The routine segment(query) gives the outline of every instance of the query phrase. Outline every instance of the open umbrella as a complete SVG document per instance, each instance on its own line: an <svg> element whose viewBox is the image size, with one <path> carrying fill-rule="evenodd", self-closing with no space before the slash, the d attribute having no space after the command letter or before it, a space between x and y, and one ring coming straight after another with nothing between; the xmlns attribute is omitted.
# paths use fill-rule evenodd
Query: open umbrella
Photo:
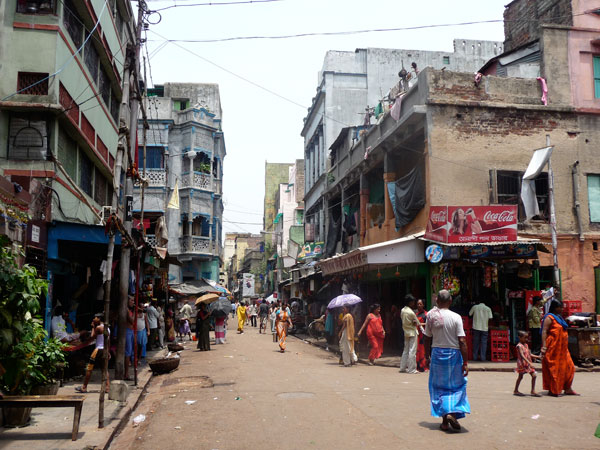
<svg viewBox="0 0 600 450"><path fill-rule="evenodd" d="M329 309L331 309L346 306L350 306L355 305L363 301L361 298L353 294L343 294L338 296L331 300L327 307Z"/></svg>
<svg viewBox="0 0 600 450"><path fill-rule="evenodd" d="M208 310L212 315L217 317L221 316L225 316L230 313L232 308L231 301L225 297L221 297L209 305Z"/></svg>
<svg viewBox="0 0 600 450"><path fill-rule="evenodd" d="M209 293L201 296L197 298L195 303L196 307L199 303L211 303L217 301L219 298L219 294Z"/></svg>

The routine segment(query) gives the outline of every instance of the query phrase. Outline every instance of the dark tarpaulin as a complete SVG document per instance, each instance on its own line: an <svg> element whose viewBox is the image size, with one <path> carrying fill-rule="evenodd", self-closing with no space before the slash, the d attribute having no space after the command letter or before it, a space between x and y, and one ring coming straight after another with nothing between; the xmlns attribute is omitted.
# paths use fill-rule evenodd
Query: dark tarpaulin
<svg viewBox="0 0 600 450"><path fill-rule="evenodd" d="M418 163L409 173L394 182L387 183L387 186L395 217L395 228L398 229L406 225L411 222L425 205L425 187L424 164Z"/></svg>
<svg viewBox="0 0 600 450"><path fill-rule="evenodd" d="M333 218L331 218L327 235L327 239L325 252L326 256L334 256L337 244L340 239L341 232L342 218L338 218L337 220L333 220Z"/></svg>
<svg viewBox="0 0 600 450"><path fill-rule="evenodd" d="M202 279L189 281L179 284L175 284L169 285L169 290L174 293L180 295L184 296L195 295L199 295L207 293L215 293L219 294L220 292L206 281L205 279L201 278Z"/></svg>

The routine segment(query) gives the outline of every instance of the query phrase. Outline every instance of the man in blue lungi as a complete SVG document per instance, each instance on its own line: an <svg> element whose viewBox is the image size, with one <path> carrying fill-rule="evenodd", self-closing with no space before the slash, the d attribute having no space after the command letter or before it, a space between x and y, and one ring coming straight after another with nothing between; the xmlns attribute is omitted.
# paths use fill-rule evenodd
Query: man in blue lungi
<svg viewBox="0 0 600 450"><path fill-rule="evenodd" d="M458 420L471 412L466 392L468 371L466 339L461 316L449 310L452 298L448 290L441 290L437 297L437 307L432 308L427 315L424 343L426 357L429 363L430 372L429 377L429 386L432 416L444 418L439 428L444 431L454 430L459 431L461 427Z"/></svg>

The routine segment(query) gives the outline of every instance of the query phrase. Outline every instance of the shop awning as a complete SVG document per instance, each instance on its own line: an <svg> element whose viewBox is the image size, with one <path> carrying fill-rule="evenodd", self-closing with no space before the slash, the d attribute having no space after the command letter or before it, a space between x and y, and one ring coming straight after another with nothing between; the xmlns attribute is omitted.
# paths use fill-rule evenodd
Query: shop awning
<svg viewBox="0 0 600 450"><path fill-rule="evenodd" d="M528 238L519 236L516 241L503 241L481 242L452 243L439 242L434 240L424 238L424 237L419 238L420 240L438 244L443 246L454 247L458 246L462 247L467 246L492 246L522 244L534 244L551 245L551 243L543 242L539 239L535 238Z"/></svg>
<svg viewBox="0 0 600 450"><path fill-rule="evenodd" d="M323 260L317 263L325 275L366 267L370 265L386 265L418 263L424 262L424 242L419 239L425 233L421 232L416 234L411 235L401 238L358 248L348 253Z"/></svg>
<svg viewBox="0 0 600 450"><path fill-rule="evenodd" d="M169 291L179 295L185 296L192 295L199 295L207 293L219 293L219 290L215 288L209 283L205 279L201 278L202 279L189 281L179 284L175 284L169 285Z"/></svg>

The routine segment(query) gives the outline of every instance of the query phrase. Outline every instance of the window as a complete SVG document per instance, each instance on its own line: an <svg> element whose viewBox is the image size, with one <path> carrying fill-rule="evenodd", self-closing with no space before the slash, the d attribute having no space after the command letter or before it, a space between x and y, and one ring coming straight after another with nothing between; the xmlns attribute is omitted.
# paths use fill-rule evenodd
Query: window
<svg viewBox="0 0 600 450"><path fill-rule="evenodd" d="M160 169L164 168L163 147L154 147L146 146L146 168L151 169ZM138 158L140 170L143 168L143 163L144 151L143 146L140 146L138 152Z"/></svg>
<svg viewBox="0 0 600 450"><path fill-rule="evenodd" d="M117 125L119 122L119 116L120 102L114 92L113 90L111 93L111 100L110 107L111 115Z"/></svg>
<svg viewBox="0 0 600 450"><path fill-rule="evenodd" d="M35 1L27 0L18 0L16 13L33 14L51 14L55 12L56 0Z"/></svg>
<svg viewBox="0 0 600 450"><path fill-rule="evenodd" d="M94 189L94 199L100 206L107 205L106 199L107 201L107 195L106 191L107 181L103 174L99 171L97 167L95 169L95 175L94 180L95 178Z"/></svg>
<svg viewBox="0 0 600 450"><path fill-rule="evenodd" d="M189 100L173 100L173 109L177 111L183 111L189 107Z"/></svg>
<svg viewBox="0 0 600 450"><path fill-rule="evenodd" d="M89 39L85 46L85 53L84 57L85 63L95 83L98 83L99 65L99 56L97 51L93 43L93 39Z"/></svg>
<svg viewBox="0 0 600 450"><path fill-rule="evenodd" d="M94 167L90 159L82 152L80 155L80 173L79 186L87 195L92 196L93 177L93 173Z"/></svg>
<svg viewBox="0 0 600 450"><path fill-rule="evenodd" d="M72 179L77 179L77 143L67 135L63 129L60 128L58 138L58 159Z"/></svg>
<svg viewBox="0 0 600 450"><path fill-rule="evenodd" d="M443 56L443 64L448 65L450 64L450 57L448 56Z"/></svg>
<svg viewBox="0 0 600 450"><path fill-rule="evenodd" d="M30 95L48 95L48 73L19 72L18 71L17 86L17 90L19 94Z"/></svg>
<svg viewBox="0 0 600 450"><path fill-rule="evenodd" d="M600 56L594 56L593 59L593 68L594 82L594 86L595 98L600 98Z"/></svg>
<svg viewBox="0 0 600 450"><path fill-rule="evenodd" d="M63 10L63 24L74 43L79 49L83 41L82 39L83 31L83 25L81 20L73 4L72 0L65 0Z"/></svg>
<svg viewBox="0 0 600 450"><path fill-rule="evenodd" d="M588 199L590 218L590 222L596 223L600 222L600 175L587 175L588 193Z"/></svg>
<svg viewBox="0 0 600 450"><path fill-rule="evenodd" d="M9 142L9 158L14 159L41 160L45 160L47 156L48 140L47 122L43 118L39 118L35 116L13 116L10 121Z"/></svg>
<svg viewBox="0 0 600 450"><path fill-rule="evenodd" d="M490 199L492 204L509 204L518 205L519 221L525 221L525 214L521 199L521 185L523 172L515 171L492 171L491 176L491 181L495 189L492 189L492 198ZM545 220L549 217L548 188L548 174L544 171L535 179L536 195L540 212L539 216L534 217L534 219Z"/></svg>
<svg viewBox="0 0 600 450"><path fill-rule="evenodd" d="M99 88L100 94L105 103L106 106L109 106L110 102L111 91L110 80L104 69L100 67L99 76Z"/></svg>

